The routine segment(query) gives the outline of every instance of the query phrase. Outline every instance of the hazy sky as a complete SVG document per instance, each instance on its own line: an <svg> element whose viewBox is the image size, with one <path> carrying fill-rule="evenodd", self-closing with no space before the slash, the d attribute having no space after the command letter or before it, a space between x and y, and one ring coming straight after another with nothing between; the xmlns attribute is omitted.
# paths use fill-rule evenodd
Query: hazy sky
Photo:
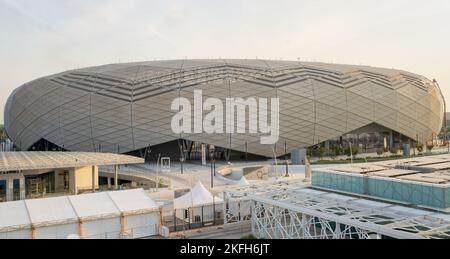
<svg viewBox="0 0 450 259"><path fill-rule="evenodd" d="M3 108L7 98L14 88L39 77L75 68L109 63L165 59L196 58L262 58L329 62L378 66L408 70L439 81L446 98L450 101L450 1L446 0L288 0L160 0L0 0L0 125L3 121Z"/></svg>

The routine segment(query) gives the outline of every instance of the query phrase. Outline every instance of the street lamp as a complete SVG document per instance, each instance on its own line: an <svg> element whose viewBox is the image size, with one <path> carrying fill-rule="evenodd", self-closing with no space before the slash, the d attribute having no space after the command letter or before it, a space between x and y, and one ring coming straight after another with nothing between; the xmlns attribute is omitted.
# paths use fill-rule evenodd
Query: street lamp
<svg viewBox="0 0 450 259"><path fill-rule="evenodd" d="M182 144L180 139L178 145L179 143L180 155L181 155L180 160L181 173L183 176L184 172L184 163L186 160L186 152L183 142Z"/></svg>
<svg viewBox="0 0 450 259"><path fill-rule="evenodd" d="M352 144L350 140L346 140L348 141L350 150L351 164L353 164L353 152L352 147L353 149Z"/></svg>
<svg viewBox="0 0 450 259"><path fill-rule="evenodd" d="M214 186L214 178L216 174L215 171L215 148L214 146L210 146L210 152L211 168L211 187L213 190Z"/></svg>

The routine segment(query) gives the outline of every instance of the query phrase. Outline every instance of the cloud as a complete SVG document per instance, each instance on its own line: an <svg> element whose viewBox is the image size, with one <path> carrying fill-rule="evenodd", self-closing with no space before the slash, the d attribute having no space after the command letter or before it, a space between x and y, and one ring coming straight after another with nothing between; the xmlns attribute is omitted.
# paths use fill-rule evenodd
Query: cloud
<svg viewBox="0 0 450 259"><path fill-rule="evenodd" d="M0 88L2 92L0 104L5 101L11 91L19 85L38 77L74 68L108 63L158 59L219 57L248 58L272 58L317 60L400 68L438 79L447 97L450 98L450 77L446 71L450 64L450 35L447 28L450 23L450 0L397 0L362 1L358 0L335 1L331 0L227 0L126 0L0 0L0 58ZM0 122L3 114L0 109Z"/></svg>

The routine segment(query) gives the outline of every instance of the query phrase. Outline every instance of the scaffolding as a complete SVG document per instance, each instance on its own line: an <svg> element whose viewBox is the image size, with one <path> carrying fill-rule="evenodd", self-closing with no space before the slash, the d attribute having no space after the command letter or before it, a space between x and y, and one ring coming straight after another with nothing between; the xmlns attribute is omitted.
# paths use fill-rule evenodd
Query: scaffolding
<svg viewBox="0 0 450 259"><path fill-rule="evenodd" d="M224 195L225 203L225 225L247 221L251 221L253 234L258 238L271 239L381 239L385 238L404 239L450 239L450 215L383 202L375 201L354 196L344 195L323 191L315 190L300 181L291 181L256 185L226 190ZM237 204L241 207L243 202L250 204L250 215L238 215L231 208Z"/></svg>

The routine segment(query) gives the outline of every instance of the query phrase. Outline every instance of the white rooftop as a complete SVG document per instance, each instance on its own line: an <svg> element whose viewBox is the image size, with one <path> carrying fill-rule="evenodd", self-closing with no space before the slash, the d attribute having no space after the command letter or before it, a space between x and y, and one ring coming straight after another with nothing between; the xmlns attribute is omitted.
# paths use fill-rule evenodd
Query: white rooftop
<svg viewBox="0 0 450 259"><path fill-rule="evenodd" d="M174 209L184 209L197 207L211 205L223 202L222 198L215 197L207 190L201 182L198 182L191 190L191 191L182 196L178 198L174 199Z"/></svg>
<svg viewBox="0 0 450 259"><path fill-rule="evenodd" d="M76 167L99 166L133 164L140 164L144 163L144 159L131 156L115 154L105 153L70 152L0 152L0 172L31 170L47 169L70 168Z"/></svg>
<svg viewBox="0 0 450 259"><path fill-rule="evenodd" d="M125 191L108 192L51 198L28 200L0 203L0 232L10 231L17 229L25 229L30 228L32 224L37 227L64 224L68 224L82 220L88 220L118 216L121 214L132 215L153 211L158 211L159 207L142 188L137 190Z"/></svg>

